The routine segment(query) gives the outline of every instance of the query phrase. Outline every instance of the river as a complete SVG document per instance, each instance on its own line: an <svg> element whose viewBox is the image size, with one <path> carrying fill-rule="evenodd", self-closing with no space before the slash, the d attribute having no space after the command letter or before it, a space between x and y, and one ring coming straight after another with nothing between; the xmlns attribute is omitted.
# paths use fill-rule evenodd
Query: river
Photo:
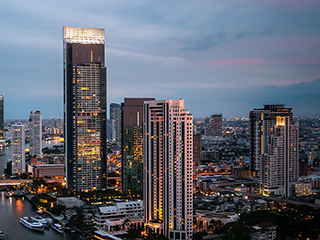
<svg viewBox="0 0 320 240"><path fill-rule="evenodd" d="M60 234L51 228L46 228L43 233L36 232L28 229L19 223L20 217L37 215L36 208L31 205L25 198L4 198L4 192L0 192L0 230L4 232L11 238L15 240L30 240L28 239L37 240L44 240L42 239L51 240L58 240L62 239L67 240L75 240L78 238L67 233Z"/></svg>
<svg viewBox="0 0 320 240"><path fill-rule="evenodd" d="M0 155L3 153L5 153L5 155L1 156L0 157L0 178L2 177L4 169L6 168L6 162L12 159L12 151L11 147L3 147L5 148L0 148ZM50 148L51 147L54 145L60 145L64 143L62 141L62 143L58 140L51 140L47 141L43 141L42 143L42 146L43 148L46 147ZM29 148L29 144L26 144L25 148Z"/></svg>

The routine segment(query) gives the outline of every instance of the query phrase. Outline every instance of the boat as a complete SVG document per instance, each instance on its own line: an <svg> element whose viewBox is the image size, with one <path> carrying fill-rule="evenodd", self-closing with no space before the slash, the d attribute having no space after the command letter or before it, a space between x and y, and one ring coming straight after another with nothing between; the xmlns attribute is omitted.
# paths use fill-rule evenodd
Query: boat
<svg viewBox="0 0 320 240"><path fill-rule="evenodd" d="M30 218L40 223L46 228L48 228L50 226L51 220L52 219L42 217L40 216L34 216Z"/></svg>
<svg viewBox="0 0 320 240"><path fill-rule="evenodd" d="M62 228L61 224L52 222L51 225L51 227L59 233L62 233L60 234L64 233L64 230Z"/></svg>
<svg viewBox="0 0 320 240"><path fill-rule="evenodd" d="M26 217L21 217L20 219L20 223L24 226L32 230L43 232L44 230L44 228L42 224L37 221L36 221L29 217L25 216Z"/></svg>
<svg viewBox="0 0 320 240"><path fill-rule="evenodd" d="M38 209L37 212L40 216L41 215L43 214L43 211L40 209Z"/></svg>

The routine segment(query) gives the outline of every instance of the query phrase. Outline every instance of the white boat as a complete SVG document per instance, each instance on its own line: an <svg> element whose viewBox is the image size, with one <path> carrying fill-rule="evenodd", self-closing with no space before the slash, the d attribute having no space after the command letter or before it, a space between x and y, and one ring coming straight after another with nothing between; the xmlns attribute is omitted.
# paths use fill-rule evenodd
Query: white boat
<svg viewBox="0 0 320 240"><path fill-rule="evenodd" d="M63 231L61 224L57 223L53 223L52 221L51 226L51 227L59 233L62 233L60 234L64 233L64 229Z"/></svg>
<svg viewBox="0 0 320 240"><path fill-rule="evenodd" d="M47 228L49 227L51 223L51 219L40 216L34 216L30 218L40 223L45 227Z"/></svg>
<svg viewBox="0 0 320 240"><path fill-rule="evenodd" d="M43 214L43 211L40 209L38 209L37 212L40 216L41 215Z"/></svg>
<svg viewBox="0 0 320 240"><path fill-rule="evenodd" d="M33 220L33 219L26 216L21 218L20 219L20 223L24 226L32 230L39 231L43 232L44 230L44 228L42 224L37 221Z"/></svg>

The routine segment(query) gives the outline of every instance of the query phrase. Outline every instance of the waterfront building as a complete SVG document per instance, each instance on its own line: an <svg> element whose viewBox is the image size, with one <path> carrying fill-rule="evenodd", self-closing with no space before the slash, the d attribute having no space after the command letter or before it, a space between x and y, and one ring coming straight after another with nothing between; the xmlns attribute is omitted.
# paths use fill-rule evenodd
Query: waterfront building
<svg viewBox="0 0 320 240"><path fill-rule="evenodd" d="M259 176L260 190L261 194L274 195L279 195L287 197L291 197L294 193L294 186L298 180L299 172L299 159L298 138L299 124L293 122L293 113L291 108L285 108L284 105L279 104L275 105L266 105L261 109L255 109L250 112L251 130L251 165L253 172L259 172Z"/></svg>
<svg viewBox="0 0 320 240"><path fill-rule="evenodd" d="M144 101L153 100L155 98L125 98L121 108L122 124L121 129L122 127L122 188L123 192L134 191L136 190L141 191L143 190L143 107Z"/></svg>
<svg viewBox="0 0 320 240"><path fill-rule="evenodd" d="M222 114L214 114L212 115L211 116L209 122L206 129L206 136L222 136Z"/></svg>
<svg viewBox="0 0 320 240"><path fill-rule="evenodd" d="M95 220L96 224L99 229L104 228L105 222L108 220L115 220L113 219L122 220L129 219L129 220L133 219L137 219L142 220L143 216L143 201L124 201L122 202L117 202L111 205L107 206L101 206L100 205L98 214L95 215Z"/></svg>
<svg viewBox="0 0 320 240"><path fill-rule="evenodd" d="M121 105L116 103L111 103L110 106L110 119L114 120L115 140L117 141L121 141Z"/></svg>
<svg viewBox="0 0 320 240"><path fill-rule="evenodd" d="M35 177L40 178L42 178L46 176L50 177L63 178L65 177L64 164L42 164L40 165L34 165L34 173Z"/></svg>
<svg viewBox="0 0 320 240"><path fill-rule="evenodd" d="M64 95L65 147L67 188L73 191L102 190L107 188L107 172L106 139L107 113L106 109L107 103L107 70L105 66L104 51L105 36L104 29L63 27L64 61Z"/></svg>
<svg viewBox="0 0 320 240"><path fill-rule="evenodd" d="M30 134L31 132L30 141L30 155L33 156L37 156L41 158L42 158L42 115L40 111L39 110L35 110L30 112L29 120L30 122Z"/></svg>
<svg viewBox="0 0 320 240"><path fill-rule="evenodd" d="M3 139L5 134L4 133L4 95L3 92L0 96L0 139Z"/></svg>
<svg viewBox="0 0 320 240"><path fill-rule="evenodd" d="M143 189L144 201L144 221L147 229L147 233L152 232L163 234L170 239L188 239L192 238L193 232L193 189L192 180L193 174L192 170L193 146L193 127L192 115L184 109L184 100L156 100L144 102L144 185Z"/></svg>
<svg viewBox="0 0 320 240"><path fill-rule="evenodd" d="M26 172L25 171L25 129L24 125L22 125L16 124L12 125L12 174L17 174Z"/></svg>

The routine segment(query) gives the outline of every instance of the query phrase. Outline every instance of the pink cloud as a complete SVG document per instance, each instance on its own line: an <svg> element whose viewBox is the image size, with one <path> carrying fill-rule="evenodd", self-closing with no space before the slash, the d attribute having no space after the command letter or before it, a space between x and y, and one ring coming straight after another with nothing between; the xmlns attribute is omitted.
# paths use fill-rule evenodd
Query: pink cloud
<svg viewBox="0 0 320 240"><path fill-rule="evenodd" d="M266 60L264 59L223 59L219 60L216 60L207 62L207 65L221 65L238 64L254 64L266 62Z"/></svg>

